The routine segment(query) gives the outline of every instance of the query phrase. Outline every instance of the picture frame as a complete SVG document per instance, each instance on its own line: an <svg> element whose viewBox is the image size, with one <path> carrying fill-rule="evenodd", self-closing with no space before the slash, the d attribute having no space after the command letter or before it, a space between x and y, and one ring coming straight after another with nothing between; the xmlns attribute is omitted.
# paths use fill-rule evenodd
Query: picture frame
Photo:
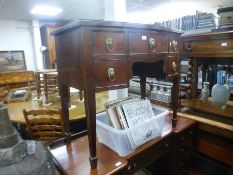
<svg viewBox="0 0 233 175"><path fill-rule="evenodd" d="M24 51L22 50L18 50L16 51L0 51L0 72L8 72L13 71L26 70L26 65Z"/></svg>

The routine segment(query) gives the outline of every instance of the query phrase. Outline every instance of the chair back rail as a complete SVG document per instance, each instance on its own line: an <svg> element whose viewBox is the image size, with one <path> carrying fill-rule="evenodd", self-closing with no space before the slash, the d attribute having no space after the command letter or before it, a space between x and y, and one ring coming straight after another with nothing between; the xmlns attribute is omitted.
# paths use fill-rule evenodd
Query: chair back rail
<svg viewBox="0 0 233 175"><path fill-rule="evenodd" d="M32 110L26 111L24 108L23 112L26 123L28 134L30 138L31 139L45 141L52 141L64 137L64 127L63 123L61 119L61 110L49 109L44 109Z"/></svg>

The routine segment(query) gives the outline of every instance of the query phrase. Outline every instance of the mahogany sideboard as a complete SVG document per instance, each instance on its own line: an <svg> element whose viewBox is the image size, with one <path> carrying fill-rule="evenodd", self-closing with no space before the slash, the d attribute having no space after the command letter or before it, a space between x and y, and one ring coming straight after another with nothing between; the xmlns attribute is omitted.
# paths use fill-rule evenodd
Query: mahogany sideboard
<svg viewBox="0 0 233 175"><path fill-rule="evenodd" d="M233 65L233 30L228 31L214 32L182 35L181 39L182 43L182 57L189 58L190 60L188 84L192 86L189 87L189 98L182 101L182 106L189 108L181 115L194 119L198 122L196 141L196 151L221 162L229 166L233 166L233 149L232 151L233 143L233 101L229 100L227 104L220 104L214 103L209 97L208 101L204 102L198 99L198 91L197 86L198 78L198 66L202 66L202 82L206 81L206 77L207 67L210 65L215 64L215 65L219 64L231 66ZM210 86L216 83L218 83L213 81L210 82Z"/></svg>
<svg viewBox="0 0 233 175"><path fill-rule="evenodd" d="M180 33L170 29L160 28L150 25L127 23L119 22L78 20L70 23L58 30L54 32L56 45L57 61L58 79L61 98L62 110L64 118L66 140L69 144L71 140L71 135L69 125L69 113L68 109L69 105L69 87L71 86L85 92L84 93L85 109L87 120L88 135L90 154L89 161L93 169L97 167L96 140L96 109L95 92L128 87L129 79L136 74L141 78L141 86L142 98L145 98L145 92L146 76L152 76L161 79L173 77L173 94L172 96L174 113L173 123L175 126L176 120L176 114L179 78L179 65Z"/></svg>

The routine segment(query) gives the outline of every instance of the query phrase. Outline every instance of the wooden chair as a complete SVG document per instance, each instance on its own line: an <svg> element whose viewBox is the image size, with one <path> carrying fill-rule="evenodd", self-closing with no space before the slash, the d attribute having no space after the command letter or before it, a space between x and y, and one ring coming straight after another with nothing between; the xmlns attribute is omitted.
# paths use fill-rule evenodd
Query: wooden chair
<svg viewBox="0 0 233 175"><path fill-rule="evenodd" d="M44 92L44 83L45 85L44 78L44 74L48 73L49 72L56 72L56 69L45 69L43 70L39 70L35 72L36 88L37 94L38 96L38 100L41 96L41 91L43 90Z"/></svg>
<svg viewBox="0 0 233 175"><path fill-rule="evenodd" d="M7 87L0 87L0 102L5 103L7 101L8 89Z"/></svg>
<svg viewBox="0 0 233 175"><path fill-rule="evenodd" d="M44 74L44 87L45 101L47 105L48 102L48 96L51 94L57 93L58 91L58 72L48 72Z"/></svg>
<svg viewBox="0 0 233 175"><path fill-rule="evenodd" d="M64 137L64 127L63 123L61 119L61 110L45 109L32 110L26 111L24 108L23 112L26 123L27 128L30 139L44 141L52 141Z"/></svg>

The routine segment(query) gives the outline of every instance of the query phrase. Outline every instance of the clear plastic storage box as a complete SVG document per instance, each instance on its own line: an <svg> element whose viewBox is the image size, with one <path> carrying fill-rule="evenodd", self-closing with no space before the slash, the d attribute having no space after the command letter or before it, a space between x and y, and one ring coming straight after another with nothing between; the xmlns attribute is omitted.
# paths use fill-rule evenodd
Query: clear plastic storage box
<svg viewBox="0 0 233 175"><path fill-rule="evenodd" d="M121 156L124 157L132 153L135 149L137 147L151 140L156 137L161 135L165 120L165 117L169 114L168 110L165 109L157 106L153 106L152 108L154 113L154 117L149 120L150 121L145 122L134 128L122 130L119 130L112 127L111 126L109 122L108 117L106 112L104 112L97 114L96 124L97 126L97 137L100 143L102 143L110 148L116 152ZM142 135L141 139L142 138L140 143L136 145L132 144L132 132L136 133L145 133L145 136ZM148 132L146 131L144 130L148 130Z"/></svg>

